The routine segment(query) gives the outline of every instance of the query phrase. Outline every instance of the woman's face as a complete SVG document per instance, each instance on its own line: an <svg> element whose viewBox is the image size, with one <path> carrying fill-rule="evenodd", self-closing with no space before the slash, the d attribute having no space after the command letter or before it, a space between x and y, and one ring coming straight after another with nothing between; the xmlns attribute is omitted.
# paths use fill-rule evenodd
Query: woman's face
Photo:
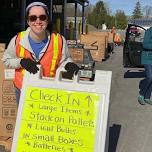
<svg viewBox="0 0 152 152"><path fill-rule="evenodd" d="M29 11L28 20L27 22L30 27L33 33L34 32L36 34L40 34L44 32L47 27L48 23L48 17L44 8L40 6L36 6L32 7Z"/></svg>

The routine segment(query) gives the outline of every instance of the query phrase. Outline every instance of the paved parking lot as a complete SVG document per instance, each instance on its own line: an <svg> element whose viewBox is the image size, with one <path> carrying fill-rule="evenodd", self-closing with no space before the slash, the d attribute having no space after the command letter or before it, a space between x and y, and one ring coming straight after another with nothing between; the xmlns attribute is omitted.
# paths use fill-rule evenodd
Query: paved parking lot
<svg viewBox="0 0 152 152"><path fill-rule="evenodd" d="M150 105L140 105L137 100L137 98L139 90L139 84L140 80L142 80L144 76L144 72L140 69L140 71L137 69L133 69L130 71L126 72L126 71L123 67L122 62L123 58L121 57L123 56L122 47L116 47L115 49L115 53L111 55L111 57L106 61L101 64L97 64L97 68L109 70L112 70L113 73L112 78L112 82L110 102L110 133L109 148L109 152L151 152L152 150L152 114L152 106Z"/></svg>

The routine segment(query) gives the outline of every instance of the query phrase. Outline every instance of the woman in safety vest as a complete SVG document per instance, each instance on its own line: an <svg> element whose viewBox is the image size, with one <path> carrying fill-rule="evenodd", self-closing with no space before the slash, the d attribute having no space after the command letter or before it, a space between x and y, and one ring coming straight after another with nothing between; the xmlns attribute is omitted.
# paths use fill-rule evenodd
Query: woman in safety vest
<svg viewBox="0 0 152 152"><path fill-rule="evenodd" d="M27 23L29 27L28 27L26 31L19 32L16 36L12 38L7 48L4 53L4 55L2 59L5 65L10 68L14 68L15 70L15 74L14 83L16 90L16 97L17 103L19 103L20 93L20 91L22 87L22 83L24 74L24 70L26 70L33 74L37 73L39 69L36 65L40 64L42 68L42 72L43 76L48 77L54 77L56 73L57 68L60 67L65 67L65 68L69 73L69 75L73 76L73 73L78 71L79 69L77 65L73 63L70 57L66 43L66 42L65 38L58 33L49 33L46 29L48 25L49 21L49 14L47 6L44 3L40 2L33 2L27 6L26 11ZM69 70L72 69L71 71Z"/></svg>

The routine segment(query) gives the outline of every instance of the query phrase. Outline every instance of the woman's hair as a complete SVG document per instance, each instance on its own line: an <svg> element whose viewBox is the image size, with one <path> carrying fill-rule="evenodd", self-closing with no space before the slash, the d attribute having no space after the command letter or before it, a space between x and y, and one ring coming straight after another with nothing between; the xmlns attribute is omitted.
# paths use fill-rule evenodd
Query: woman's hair
<svg viewBox="0 0 152 152"><path fill-rule="evenodd" d="M48 17L48 20L50 20L49 12L48 9L47 5L43 4L45 3L39 2L33 2L29 4L26 8L26 19L28 19L30 9L35 6L42 6L40 7L44 8L45 12Z"/></svg>
<svg viewBox="0 0 152 152"><path fill-rule="evenodd" d="M47 5L43 4L45 3L39 2L33 2L29 4L26 9L26 20L28 20L29 12L31 8L35 6L39 6L43 7L48 18L48 24L47 29L51 34L52 30L52 23L50 19L49 11Z"/></svg>

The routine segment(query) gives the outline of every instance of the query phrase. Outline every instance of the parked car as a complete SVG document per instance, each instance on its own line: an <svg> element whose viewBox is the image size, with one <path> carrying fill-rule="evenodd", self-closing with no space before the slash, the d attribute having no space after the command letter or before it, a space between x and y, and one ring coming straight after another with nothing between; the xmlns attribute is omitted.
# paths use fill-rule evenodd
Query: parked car
<svg viewBox="0 0 152 152"><path fill-rule="evenodd" d="M128 24L126 31L125 40L123 50L123 66L126 68L141 68L144 66L142 65L141 64L141 53L143 49L143 45L142 45L145 32L146 29L143 27L138 25L132 24Z"/></svg>

